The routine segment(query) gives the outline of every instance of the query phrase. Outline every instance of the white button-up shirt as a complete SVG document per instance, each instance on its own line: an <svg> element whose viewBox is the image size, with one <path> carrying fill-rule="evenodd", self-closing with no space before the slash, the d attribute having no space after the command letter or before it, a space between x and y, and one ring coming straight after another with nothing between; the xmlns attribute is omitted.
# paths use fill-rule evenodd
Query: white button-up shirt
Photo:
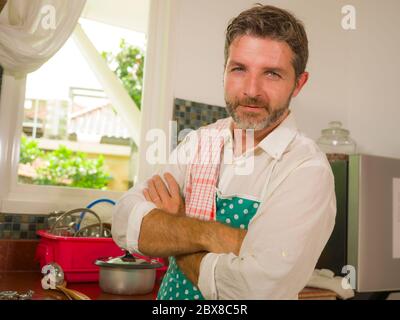
<svg viewBox="0 0 400 320"><path fill-rule="evenodd" d="M325 156L313 141L298 131L292 113L286 119L255 147L254 152L246 152L238 157L233 156L232 137L226 139L217 190L224 197L235 196L261 202L257 212L250 222L238 256L232 253L226 254L207 253L203 258L200 267L198 287L206 299L297 299L298 293L305 287L313 272L320 255L333 230L336 213L336 201L334 189L334 179L330 165ZM142 192L146 185L145 181L129 190L119 201L114 211L112 230L114 239L118 245L129 250L138 250L138 240L142 218L154 208L154 204L145 200ZM158 174L170 171L184 191L187 165L179 162L175 164L167 164ZM186 138L172 154L176 156L184 152L190 138Z"/></svg>

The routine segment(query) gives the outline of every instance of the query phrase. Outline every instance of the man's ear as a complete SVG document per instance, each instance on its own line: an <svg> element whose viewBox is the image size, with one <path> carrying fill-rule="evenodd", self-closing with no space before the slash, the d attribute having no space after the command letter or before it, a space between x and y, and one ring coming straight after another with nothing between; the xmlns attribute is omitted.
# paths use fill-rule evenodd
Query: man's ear
<svg viewBox="0 0 400 320"><path fill-rule="evenodd" d="M296 97L299 93L308 80L309 76L309 73L307 72L303 72L298 78L296 82L296 86L293 92L292 97Z"/></svg>

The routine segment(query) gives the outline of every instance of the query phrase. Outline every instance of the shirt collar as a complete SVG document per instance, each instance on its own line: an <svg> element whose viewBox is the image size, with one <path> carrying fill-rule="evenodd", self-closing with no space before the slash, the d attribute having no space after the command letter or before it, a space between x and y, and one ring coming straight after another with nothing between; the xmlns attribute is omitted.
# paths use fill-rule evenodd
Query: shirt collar
<svg viewBox="0 0 400 320"><path fill-rule="evenodd" d="M272 157L276 159L280 158L294 138L298 132L297 126L293 114L290 112L288 116L281 123L258 144L258 146L268 153Z"/></svg>
<svg viewBox="0 0 400 320"><path fill-rule="evenodd" d="M297 126L293 115L291 111L288 116L270 133L259 143L257 147L259 147L270 155L272 158L279 159L285 151L298 132ZM229 116L229 126L231 130L224 130L222 133L225 142L232 148L231 142L233 141L232 132L233 123L233 119Z"/></svg>

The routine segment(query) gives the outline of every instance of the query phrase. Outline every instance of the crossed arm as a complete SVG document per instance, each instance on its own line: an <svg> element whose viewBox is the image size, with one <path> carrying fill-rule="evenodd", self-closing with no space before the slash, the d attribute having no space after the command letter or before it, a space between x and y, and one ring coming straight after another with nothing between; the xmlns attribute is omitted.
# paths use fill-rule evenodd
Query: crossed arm
<svg viewBox="0 0 400 320"><path fill-rule="evenodd" d="M120 201L113 223L114 229L113 238L118 243L154 256L175 254L180 268L190 280L200 288L206 299L293 299L305 286L334 227L336 212L336 203L333 174L328 166L306 162L290 173L268 199L268 205L264 212L258 214L258 218L252 220L251 228L246 232L240 229L233 229L221 224L196 220L184 216L184 204L179 194L179 185L175 191L165 177L170 193L154 193L156 183L165 186L156 178L149 182L146 186L142 184L138 189ZM156 209L146 215L150 206L148 202L143 202L144 198L155 204ZM226 254L211 254L203 258L205 252L223 252ZM132 214L132 209L137 205L137 215ZM184 179L175 173L173 174L180 182ZM205 275L199 274L200 262ZM133 230L129 233L126 228L127 223ZM230 236L230 241L220 240ZM237 254L240 246L240 258ZM206 282L210 278L214 282Z"/></svg>
<svg viewBox="0 0 400 320"><path fill-rule="evenodd" d="M238 255L243 240L246 234L245 230L230 227L215 221L203 221L185 216L185 210L184 203L179 191L179 186L171 174L166 173L164 177L168 185L168 188L159 176L155 176L148 181L149 188L144 190L144 195L147 200L155 203L158 208L153 210L143 218L139 239L139 250L146 255L164 257L175 256L178 265L192 283L197 284L199 275L200 264L203 257L207 252L220 253L233 253Z"/></svg>

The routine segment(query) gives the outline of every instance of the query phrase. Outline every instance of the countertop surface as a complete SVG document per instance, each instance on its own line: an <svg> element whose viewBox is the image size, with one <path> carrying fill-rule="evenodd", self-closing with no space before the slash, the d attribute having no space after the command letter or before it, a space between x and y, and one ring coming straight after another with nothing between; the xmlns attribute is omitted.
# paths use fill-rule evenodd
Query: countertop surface
<svg viewBox="0 0 400 320"><path fill-rule="evenodd" d="M44 290L42 287L41 282L43 275L39 272L0 272L0 291L16 291L20 294L32 289L34 293L32 300L69 300L63 293L56 290ZM145 295L117 295L104 293L99 286L98 282L92 282L90 283L67 283L67 288L76 290L86 295L93 300L156 300L157 293L159 288L159 283L156 283L152 292ZM336 295L334 292L327 290L312 288L305 288L299 295L299 299L336 299Z"/></svg>
<svg viewBox="0 0 400 320"><path fill-rule="evenodd" d="M34 293L32 300L68 300L64 294L55 290L44 290L41 284L41 280L43 276L40 272L0 272L0 291L16 291L19 293L26 292L33 289ZM93 300L155 300L159 286L157 283L151 293L144 295L134 295L130 296L122 295L116 295L104 293L99 286L98 282L91 283L67 283L67 288L76 290L82 292Z"/></svg>

